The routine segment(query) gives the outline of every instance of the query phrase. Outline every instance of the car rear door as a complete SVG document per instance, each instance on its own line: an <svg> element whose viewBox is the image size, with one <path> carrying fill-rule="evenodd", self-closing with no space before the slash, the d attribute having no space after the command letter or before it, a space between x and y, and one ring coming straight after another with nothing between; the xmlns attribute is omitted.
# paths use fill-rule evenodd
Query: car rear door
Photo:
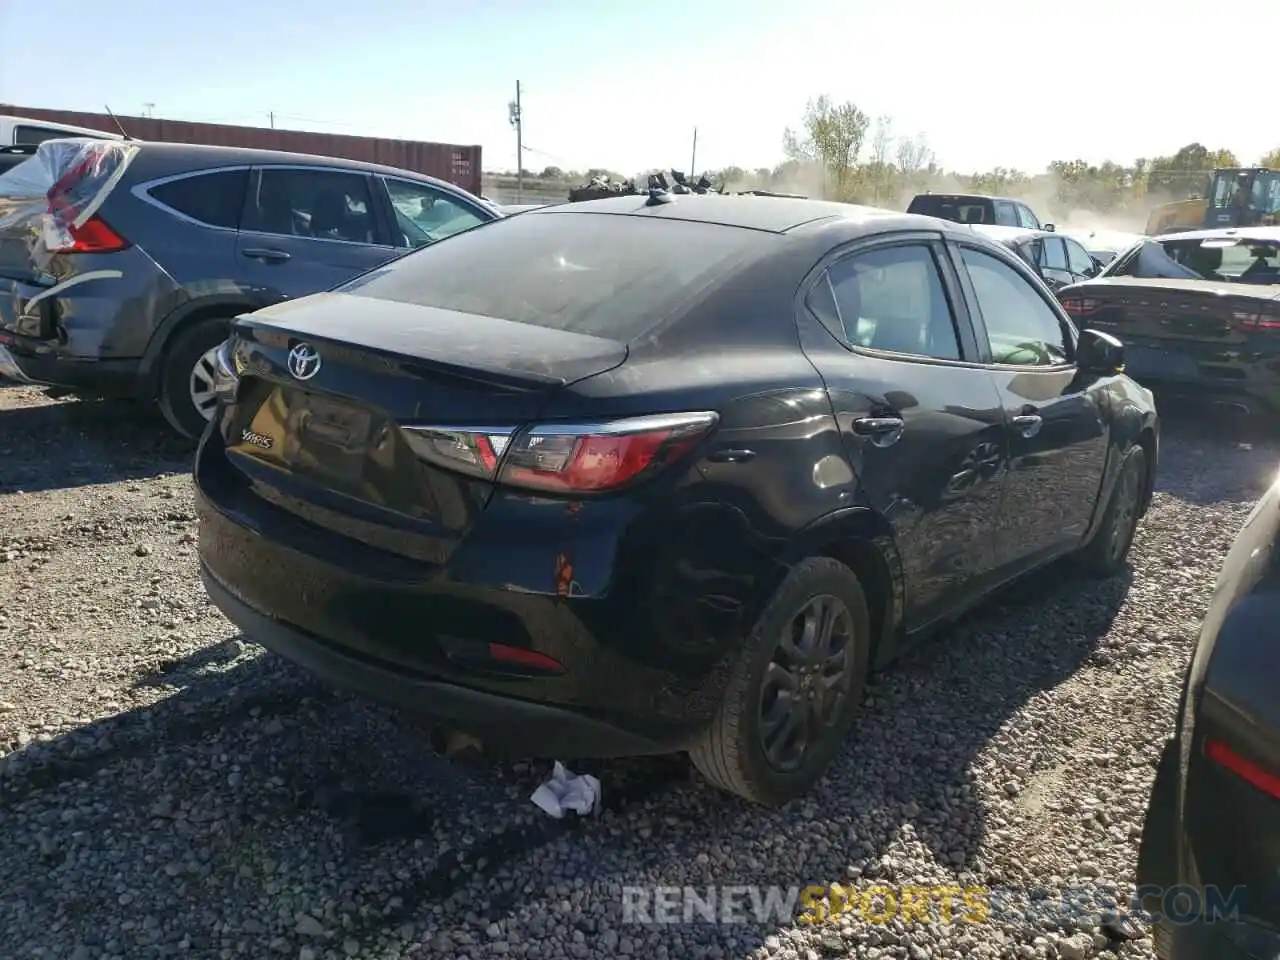
<svg viewBox="0 0 1280 960"><path fill-rule="evenodd" d="M237 244L241 278L284 299L327 290L398 255L391 242L381 205L375 202L374 178L362 172L328 167L260 166L253 169Z"/></svg>
<svg viewBox="0 0 1280 960"><path fill-rule="evenodd" d="M966 293L983 360L991 371L1008 428L1009 470L996 523L996 565L1005 575L1017 574L1078 546L1091 522L1102 484L1109 441L1106 381L1081 377L1074 364L1075 330L1030 271L1012 257L957 239L951 247Z"/></svg>
<svg viewBox="0 0 1280 960"><path fill-rule="evenodd" d="M857 472L863 501L889 521L902 560L906 587L904 618L908 629L915 629L969 602L986 589L993 564L994 538L1008 438L991 373L974 363L975 343L964 303L938 234L912 234L847 247L829 257L807 289L805 310L823 326L803 346L826 383L846 447Z"/></svg>

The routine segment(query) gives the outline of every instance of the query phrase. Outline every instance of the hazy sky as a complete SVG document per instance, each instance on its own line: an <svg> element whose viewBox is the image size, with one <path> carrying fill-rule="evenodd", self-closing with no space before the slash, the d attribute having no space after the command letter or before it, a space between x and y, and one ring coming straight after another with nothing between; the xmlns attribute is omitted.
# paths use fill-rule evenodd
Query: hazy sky
<svg viewBox="0 0 1280 960"><path fill-rule="evenodd" d="M156 117L265 125L274 110L277 126L483 145L485 168L515 167L515 138L506 113L518 78L522 82L527 168L605 166L629 172L656 166L688 167L693 129L698 128L697 167L774 165L780 158L782 128L798 122L807 98L825 92L874 116L889 113L899 134L925 133L943 165L964 171L1003 165L1038 171L1052 158L1119 159L1165 154L1192 140L1234 149L1246 164L1280 143L1270 93L1254 93L1234 58L1218 73L1210 60L1194 71L1183 65L1214 49L1207 32L1228 23L1244 32L1232 47L1280 34L1280 5L1248 4L1245 17L1216 18L1213 7L1190 0L965 0L811 0L703 0L633 3L491 0L218 0L208 3L173 0L0 0L0 103L138 114L151 102Z"/></svg>

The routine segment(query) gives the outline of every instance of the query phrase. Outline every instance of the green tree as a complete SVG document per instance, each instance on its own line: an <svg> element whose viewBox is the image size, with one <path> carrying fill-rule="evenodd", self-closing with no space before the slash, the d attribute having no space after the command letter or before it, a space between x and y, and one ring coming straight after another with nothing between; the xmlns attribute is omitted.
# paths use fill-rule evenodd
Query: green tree
<svg viewBox="0 0 1280 960"><path fill-rule="evenodd" d="M1280 147L1277 147L1266 154L1258 161L1258 165L1272 169L1280 169Z"/></svg>
<svg viewBox="0 0 1280 960"><path fill-rule="evenodd" d="M799 132L789 127L784 130L783 143L784 152L790 160L820 164L824 172L834 183L834 191L837 199L846 199L852 185L852 176L871 120L851 101L836 106L826 94L808 102Z"/></svg>
<svg viewBox="0 0 1280 960"><path fill-rule="evenodd" d="M543 179L559 180L564 178L565 174L563 170L557 166L552 165L545 167L539 176Z"/></svg>

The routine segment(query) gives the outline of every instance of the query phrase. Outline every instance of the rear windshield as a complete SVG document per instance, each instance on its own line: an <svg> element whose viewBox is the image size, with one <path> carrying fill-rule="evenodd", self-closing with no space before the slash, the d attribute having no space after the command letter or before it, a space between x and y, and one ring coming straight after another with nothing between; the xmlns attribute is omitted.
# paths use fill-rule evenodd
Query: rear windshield
<svg viewBox="0 0 1280 960"><path fill-rule="evenodd" d="M688 307L693 300L752 259L776 236L748 229L640 215L546 212L505 218L447 238L364 275L338 288L341 292L492 317L619 340L634 340Z"/></svg>
<svg viewBox="0 0 1280 960"><path fill-rule="evenodd" d="M1114 266L1108 275L1156 279L1192 279L1268 285L1280 284L1280 240L1216 239L1175 239L1147 241Z"/></svg>
<svg viewBox="0 0 1280 960"><path fill-rule="evenodd" d="M989 201L933 196L922 196L914 199L910 206L909 212L916 214L925 215L962 223L994 223L994 218L991 212L992 207Z"/></svg>

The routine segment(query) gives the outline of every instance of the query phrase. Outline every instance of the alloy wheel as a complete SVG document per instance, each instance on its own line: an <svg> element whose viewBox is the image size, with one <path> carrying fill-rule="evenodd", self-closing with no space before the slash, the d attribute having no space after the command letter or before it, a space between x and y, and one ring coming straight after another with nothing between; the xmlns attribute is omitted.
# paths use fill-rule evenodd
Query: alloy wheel
<svg viewBox="0 0 1280 960"><path fill-rule="evenodd" d="M1127 461L1117 484L1115 513L1111 533L1110 553L1113 559L1119 558L1125 551L1132 536L1137 522L1139 490L1138 462L1132 458Z"/></svg>
<svg viewBox="0 0 1280 960"><path fill-rule="evenodd" d="M217 405L217 398L214 387L216 355L221 345L210 349L201 355L194 366L189 379L189 396L195 410L207 421L213 420Z"/></svg>
<svg viewBox="0 0 1280 960"><path fill-rule="evenodd" d="M762 679L759 712L760 744L770 765L782 772L795 770L802 764L807 752L837 720L844 707L853 676L855 645L853 619L845 603L833 595L814 596L794 615L780 637Z"/></svg>

